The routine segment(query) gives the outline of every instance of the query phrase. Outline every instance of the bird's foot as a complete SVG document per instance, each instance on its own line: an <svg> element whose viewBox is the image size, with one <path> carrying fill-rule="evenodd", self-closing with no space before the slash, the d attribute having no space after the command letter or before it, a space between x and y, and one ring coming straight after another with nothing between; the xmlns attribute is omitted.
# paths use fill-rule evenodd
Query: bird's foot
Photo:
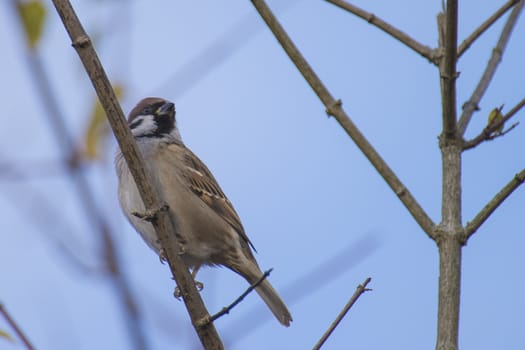
<svg viewBox="0 0 525 350"><path fill-rule="evenodd" d="M174 291L174 297L179 300L180 300L181 296L182 298L182 293L179 287L177 286ZM194 281L195 286L199 292L203 290L203 283L199 281Z"/></svg>
<svg viewBox="0 0 525 350"><path fill-rule="evenodd" d="M184 255L186 253L185 246L185 245L178 241L177 242L179 248L178 253L179 257L180 256Z"/></svg>
<svg viewBox="0 0 525 350"><path fill-rule="evenodd" d="M131 213L134 216L138 218L146 221L151 222L155 221L157 219L157 215L162 211L167 211L170 207L166 204L164 204L159 207L141 212L135 211Z"/></svg>

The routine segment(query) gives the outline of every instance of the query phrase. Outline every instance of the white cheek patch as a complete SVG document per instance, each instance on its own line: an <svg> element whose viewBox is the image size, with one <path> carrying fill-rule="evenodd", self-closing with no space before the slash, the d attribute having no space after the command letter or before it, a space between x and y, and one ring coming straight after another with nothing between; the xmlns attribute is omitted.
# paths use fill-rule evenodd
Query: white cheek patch
<svg viewBox="0 0 525 350"><path fill-rule="evenodd" d="M132 129L132 134L136 137L154 133L157 128L157 125L154 119L153 115L148 115L144 116L141 116L136 118L132 123L138 123L138 125Z"/></svg>

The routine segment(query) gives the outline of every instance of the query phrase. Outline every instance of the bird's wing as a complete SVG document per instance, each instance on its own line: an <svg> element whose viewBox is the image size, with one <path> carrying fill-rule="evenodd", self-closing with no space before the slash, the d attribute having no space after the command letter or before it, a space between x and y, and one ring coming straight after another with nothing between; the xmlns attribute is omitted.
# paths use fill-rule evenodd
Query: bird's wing
<svg viewBox="0 0 525 350"><path fill-rule="evenodd" d="M189 149L182 145L175 145L182 149L182 160L184 167L182 171L183 176L193 193L197 196L217 214L227 222L251 247L256 252L255 248L249 239L245 232L239 217L231 203L223 192L213 175L203 162Z"/></svg>

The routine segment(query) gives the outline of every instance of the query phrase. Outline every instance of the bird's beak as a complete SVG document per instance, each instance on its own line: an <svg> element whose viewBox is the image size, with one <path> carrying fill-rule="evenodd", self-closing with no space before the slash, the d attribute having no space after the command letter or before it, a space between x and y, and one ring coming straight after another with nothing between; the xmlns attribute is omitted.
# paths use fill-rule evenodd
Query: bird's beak
<svg viewBox="0 0 525 350"><path fill-rule="evenodd" d="M156 114L160 116L161 115L170 115L174 113L175 108L174 104L170 102L167 102L157 109Z"/></svg>

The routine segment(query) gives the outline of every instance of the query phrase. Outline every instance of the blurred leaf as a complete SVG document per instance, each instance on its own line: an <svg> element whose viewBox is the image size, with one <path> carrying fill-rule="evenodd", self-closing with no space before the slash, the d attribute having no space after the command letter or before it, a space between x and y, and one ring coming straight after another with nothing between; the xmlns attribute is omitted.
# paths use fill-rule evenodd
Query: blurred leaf
<svg viewBox="0 0 525 350"><path fill-rule="evenodd" d="M84 148L83 157L91 161L98 159L101 153L101 145L109 133L109 125L108 125L105 113L97 97L93 103L92 111L90 115L88 127L87 127L84 139ZM113 88L118 99L120 100L123 94L123 86L114 83Z"/></svg>
<svg viewBox="0 0 525 350"><path fill-rule="evenodd" d="M30 48L34 49L38 43L42 35L45 17L46 17L46 9L42 3L38 0L33 0L31 1L17 2L17 7L20 18L21 21L25 30L27 42Z"/></svg>
<svg viewBox="0 0 525 350"><path fill-rule="evenodd" d="M503 119L503 116L501 112L503 105L498 108L495 108L489 113L487 126L489 127L494 124L499 122L499 121ZM503 130L504 125L502 124L496 129L494 131L495 134L501 134Z"/></svg>
<svg viewBox="0 0 525 350"><path fill-rule="evenodd" d="M1 329L0 330L0 338L3 338L11 342L15 342L14 338L9 334Z"/></svg>

